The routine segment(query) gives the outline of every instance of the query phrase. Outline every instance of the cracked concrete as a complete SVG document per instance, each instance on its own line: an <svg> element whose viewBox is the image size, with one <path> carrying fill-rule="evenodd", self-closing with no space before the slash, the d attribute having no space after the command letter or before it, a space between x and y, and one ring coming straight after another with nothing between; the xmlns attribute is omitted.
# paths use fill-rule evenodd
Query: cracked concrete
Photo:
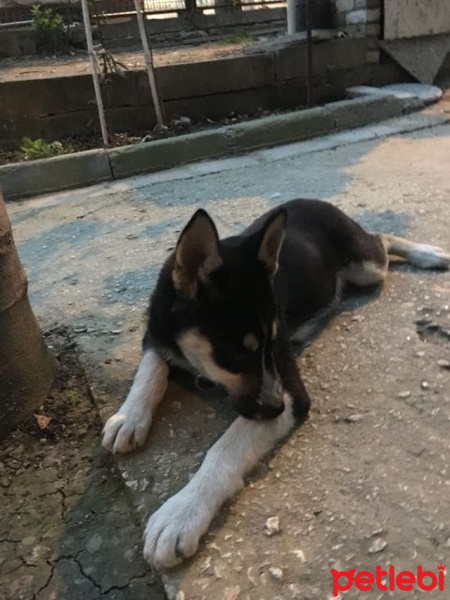
<svg viewBox="0 0 450 600"><path fill-rule="evenodd" d="M449 485L450 451L448 436L450 417L449 372L438 365L449 356L448 338L419 335L417 321L424 318L445 332L450 330L450 274L423 273L404 266L395 266L381 292L354 299L300 357L299 364L314 404L309 421L251 477L250 484L229 507L222 511L196 557L183 568L162 576L167 596L179 600L328 600L331 596L330 567L374 570L376 564L412 569L418 564L433 569L447 558L450 541ZM126 391L139 358L143 311L160 265L175 242L179 229L199 205L209 209L224 235L271 206L295 197L319 197L335 203L370 229L385 231L448 247L450 127L447 123L449 106L445 100L432 111L353 132L256 153L241 158L196 165L180 170L9 205L20 254L29 272L31 299L42 322L59 320L72 328L103 420L115 410ZM200 398L174 384L160 410L145 450L116 461L141 521L186 482L210 444L223 430L233 415L211 399ZM83 573L91 565L89 552L106 533L95 517L87 520L82 551L75 562L61 564L84 583L86 597L99 591ZM95 577L106 597L126 598L126 574L111 584ZM281 532L268 539L262 531L269 516L279 516ZM130 564L130 584L138 587L146 570L133 571ZM367 593L368 600L384 600L392 596L378 592ZM114 510L106 508L104 518L114 519ZM128 543L140 555L140 543ZM27 535L25 526L15 540ZM410 599L422 597L411 591ZM120 549L111 547L111 557Z"/></svg>
<svg viewBox="0 0 450 600"><path fill-rule="evenodd" d="M48 338L60 360L60 375L51 396L37 413L52 418L47 427L40 430L32 418L0 443L0 503L2 507L0 518L0 598L7 600L69 600L111 598L163 598L162 588L140 555L140 528L135 521L121 479L110 459L98 450L100 424L88 392L84 377L65 338L53 334Z"/></svg>

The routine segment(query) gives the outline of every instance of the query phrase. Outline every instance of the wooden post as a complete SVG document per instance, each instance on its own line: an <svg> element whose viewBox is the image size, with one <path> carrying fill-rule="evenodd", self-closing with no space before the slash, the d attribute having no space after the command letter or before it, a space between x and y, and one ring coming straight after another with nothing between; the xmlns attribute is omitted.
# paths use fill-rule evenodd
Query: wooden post
<svg viewBox="0 0 450 600"><path fill-rule="evenodd" d="M103 142L106 147L109 143L109 139L101 91L98 72L97 69L97 62L94 49L90 22L89 9L87 0L81 0L84 25L85 29L88 53L90 61L90 65L99 116L101 130L102 134Z"/></svg>
<svg viewBox="0 0 450 600"><path fill-rule="evenodd" d="M158 124L161 126L165 125L162 107L157 88L151 52L148 43L144 20L142 12L141 0L134 0L135 4L137 20L144 54L145 62L149 80L152 97Z"/></svg>

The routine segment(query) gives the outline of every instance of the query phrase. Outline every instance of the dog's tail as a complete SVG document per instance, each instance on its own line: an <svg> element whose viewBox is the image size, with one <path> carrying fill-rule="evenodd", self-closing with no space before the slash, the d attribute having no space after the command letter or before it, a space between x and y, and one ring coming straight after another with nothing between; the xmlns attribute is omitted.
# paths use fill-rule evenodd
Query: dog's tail
<svg viewBox="0 0 450 600"><path fill-rule="evenodd" d="M389 254L403 258L411 264L423 269L450 269L450 255L440 248L434 246L412 242L402 238L387 234L380 234L381 240L388 255Z"/></svg>

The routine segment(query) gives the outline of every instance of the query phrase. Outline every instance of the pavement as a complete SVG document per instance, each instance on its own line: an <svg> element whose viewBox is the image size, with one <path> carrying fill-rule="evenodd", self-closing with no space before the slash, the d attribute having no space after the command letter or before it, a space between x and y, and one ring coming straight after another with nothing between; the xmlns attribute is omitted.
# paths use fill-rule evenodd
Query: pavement
<svg viewBox="0 0 450 600"><path fill-rule="evenodd" d="M450 273L421 272L404 265L394 265L383 289L347 302L335 320L299 357L299 365L314 405L309 420L253 474L246 489L221 512L195 558L177 571L160 574L169 600L328 600L333 598L330 568L375 571L376 564L415 571L418 564L437 573L437 565L450 558L450 371L443 366L450 357ZM144 310L162 261L173 248L180 229L197 207L205 207L215 218L221 235L230 234L270 207L295 197L321 198L334 203L371 230L389 232L450 249L449 174L450 124L435 124L429 113L393 120L374 126L243 156L8 204L18 249L29 276L30 296L35 312L43 324L58 322L71 327L102 421L114 412L127 390L139 358ZM222 406L171 385L144 450L116 461L138 517L142 521L190 478L208 447L234 418ZM280 532L267 538L263 527L268 517L279 517ZM364 599L385 600L399 592L366 591ZM362 597L354 587L345 597L350 600ZM448 114L448 100L433 110ZM422 591L413 589L408 598L422 598ZM434 590L427 597L437 600L445 596ZM109 533L121 538L120 526Z"/></svg>

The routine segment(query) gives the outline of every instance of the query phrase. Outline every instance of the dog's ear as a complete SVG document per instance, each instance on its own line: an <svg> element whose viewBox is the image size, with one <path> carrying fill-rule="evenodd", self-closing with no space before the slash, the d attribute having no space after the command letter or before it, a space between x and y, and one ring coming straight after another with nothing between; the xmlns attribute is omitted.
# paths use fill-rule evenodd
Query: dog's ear
<svg viewBox="0 0 450 600"><path fill-rule="evenodd" d="M285 209L281 208L273 214L263 227L261 240L257 256L258 260L263 263L269 277L269 279L273 279L278 269L278 260L285 234L287 221L287 214Z"/></svg>
<svg viewBox="0 0 450 600"><path fill-rule="evenodd" d="M180 235L175 252L175 262L172 274L173 283L176 289L185 296L192 298L196 295L199 281L205 280L211 272L221 266L223 262L220 253L218 233L213 221L206 211L199 209L190 220Z"/></svg>

